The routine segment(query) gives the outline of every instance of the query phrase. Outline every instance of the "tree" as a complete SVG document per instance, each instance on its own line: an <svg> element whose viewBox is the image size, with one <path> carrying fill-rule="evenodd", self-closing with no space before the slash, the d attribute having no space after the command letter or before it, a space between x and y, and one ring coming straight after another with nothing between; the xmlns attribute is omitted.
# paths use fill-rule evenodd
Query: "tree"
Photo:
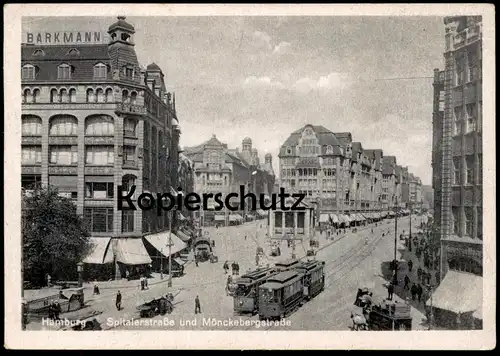
<svg viewBox="0 0 500 356"><path fill-rule="evenodd" d="M44 286L46 274L50 274L53 280L59 279L68 280L76 280L77 275L76 264L81 261L88 253L90 248L89 235L82 219L76 212L76 207L71 200L58 195L57 190L35 188L30 195L24 195L22 201L22 227L23 249L23 267L24 281L28 281L34 286Z"/></svg>

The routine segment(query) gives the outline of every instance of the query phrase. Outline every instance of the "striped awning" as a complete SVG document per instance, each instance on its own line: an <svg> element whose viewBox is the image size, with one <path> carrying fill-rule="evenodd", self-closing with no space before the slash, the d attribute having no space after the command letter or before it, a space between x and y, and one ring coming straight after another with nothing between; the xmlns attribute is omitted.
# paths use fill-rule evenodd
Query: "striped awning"
<svg viewBox="0 0 500 356"><path fill-rule="evenodd" d="M266 216L267 214L264 210L260 209L258 209L256 210L257 214L259 214L261 216Z"/></svg>
<svg viewBox="0 0 500 356"><path fill-rule="evenodd" d="M338 217L337 214L330 214L330 217L333 222L334 223L338 223L340 222Z"/></svg>
<svg viewBox="0 0 500 356"><path fill-rule="evenodd" d="M357 213L358 221L362 221L366 220L364 216L360 213L358 215Z"/></svg>
<svg viewBox="0 0 500 356"><path fill-rule="evenodd" d="M350 218L351 217L347 215L343 215L344 221L344 222L348 223L352 221L352 219Z"/></svg>
<svg viewBox="0 0 500 356"><path fill-rule="evenodd" d="M90 252L87 256L82 262L89 264L104 264L113 262L113 255L112 248L110 248L110 244L111 238L109 237L90 237L89 240L91 246L90 248Z"/></svg>
<svg viewBox="0 0 500 356"><path fill-rule="evenodd" d="M182 241L187 243L187 242L191 240L190 234L186 232L184 232L180 230L178 230L176 234Z"/></svg>

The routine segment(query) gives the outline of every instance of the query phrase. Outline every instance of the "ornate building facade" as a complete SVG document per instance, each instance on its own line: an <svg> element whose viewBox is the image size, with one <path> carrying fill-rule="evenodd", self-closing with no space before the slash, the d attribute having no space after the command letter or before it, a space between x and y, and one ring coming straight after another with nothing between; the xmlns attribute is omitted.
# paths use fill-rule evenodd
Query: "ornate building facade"
<svg viewBox="0 0 500 356"><path fill-rule="evenodd" d="M33 45L22 44L22 84L22 187L29 190L33 183L57 188L58 192L75 202L78 214L82 215L87 223L95 244L94 255L88 259L97 264L112 260L123 265L149 264L151 260L139 237L163 231L169 227L168 213L158 217L155 210L117 210L117 187L122 186L127 193L134 184L136 188L134 200L143 192L166 192L177 185L178 147L180 132L175 106L175 97L167 91L162 70L154 63L144 68L138 62L134 47L134 27L122 17L108 28L109 42L100 44Z"/></svg>

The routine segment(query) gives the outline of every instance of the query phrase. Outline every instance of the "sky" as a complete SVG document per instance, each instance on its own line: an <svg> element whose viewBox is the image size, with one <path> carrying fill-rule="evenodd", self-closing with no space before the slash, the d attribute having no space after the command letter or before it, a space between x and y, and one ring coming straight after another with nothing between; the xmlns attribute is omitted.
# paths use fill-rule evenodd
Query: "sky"
<svg viewBox="0 0 500 356"><path fill-rule="evenodd" d="M126 21L135 27L135 48L140 64L157 63L163 70L168 91L175 92L177 112L182 131L181 146L195 146L215 135L230 148L240 147L244 137L250 137L262 160L265 153L272 153L274 170L278 173L278 150L291 133L307 124L321 125L334 132L351 132L354 140L362 143L365 149L383 148L384 155L395 155L399 165L406 166L426 184L431 184L432 114L432 77L434 68L443 68L444 26L442 17L320 17L316 16L262 17L127 17ZM80 17L36 18L23 18L23 32L86 31L105 31L117 19L112 17Z"/></svg>

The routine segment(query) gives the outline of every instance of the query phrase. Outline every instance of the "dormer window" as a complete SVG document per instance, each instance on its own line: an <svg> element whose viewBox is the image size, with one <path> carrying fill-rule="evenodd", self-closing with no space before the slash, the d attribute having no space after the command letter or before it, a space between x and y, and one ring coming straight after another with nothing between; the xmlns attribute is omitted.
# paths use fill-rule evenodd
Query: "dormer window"
<svg viewBox="0 0 500 356"><path fill-rule="evenodd" d="M43 50L39 49L38 49L34 51L32 55L35 56L44 56L45 54Z"/></svg>
<svg viewBox="0 0 500 356"><path fill-rule="evenodd" d="M32 65L26 65L22 67L22 79L25 80L34 80L36 75L36 67Z"/></svg>
<svg viewBox="0 0 500 356"><path fill-rule="evenodd" d="M106 78L107 76L107 67L106 65L102 63L99 63L94 66L94 78Z"/></svg>
<svg viewBox="0 0 500 356"><path fill-rule="evenodd" d="M125 77L130 78L132 79L134 76L134 68L131 66L125 66L124 69L124 73Z"/></svg>
<svg viewBox="0 0 500 356"><path fill-rule="evenodd" d="M71 75L72 69L70 65L66 64L62 64L58 66L58 79L71 79Z"/></svg>
<svg viewBox="0 0 500 356"><path fill-rule="evenodd" d="M326 147L326 154L333 154L333 147L329 145Z"/></svg>
<svg viewBox="0 0 500 356"><path fill-rule="evenodd" d="M290 155L291 153L292 155L292 148L291 147L287 147L286 149L286 153Z"/></svg>
<svg viewBox="0 0 500 356"><path fill-rule="evenodd" d="M78 55L81 53L75 48L73 48L69 50L67 54L68 55Z"/></svg>

